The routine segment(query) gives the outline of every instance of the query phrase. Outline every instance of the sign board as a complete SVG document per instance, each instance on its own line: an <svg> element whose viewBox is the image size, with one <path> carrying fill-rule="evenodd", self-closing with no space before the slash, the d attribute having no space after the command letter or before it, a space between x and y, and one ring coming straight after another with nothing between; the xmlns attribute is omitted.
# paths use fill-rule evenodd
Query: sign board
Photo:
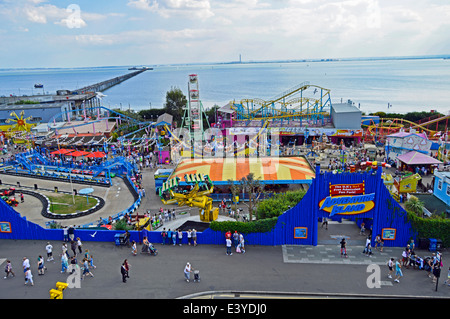
<svg viewBox="0 0 450 319"><path fill-rule="evenodd" d="M294 230L294 238L299 239L306 239L307 237L307 227L295 227Z"/></svg>
<svg viewBox="0 0 450 319"><path fill-rule="evenodd" d="M382 231L382 239L385 240L395 240L396 238L396 229L392 228L383 228Z"/></svg>
<svg viewBox="0 0 450 319"><path fill-rule="evenodd" d="M5 233L10 233L12 232L11 227L11 226L10 222L6 222L2 221L4 222L0 222L0 232Z"/></svg>
<svg viewBox="0 0 450 319"><path fill-rule="evenodd" d="M330 184L329 189L330 195L319 202L319 209L323 210L330 213L330 217L336 214L345 215L355 215L364 213L374 208L375 204L375 193L365 194L365 184L364 183L350 184Z"/></svg>

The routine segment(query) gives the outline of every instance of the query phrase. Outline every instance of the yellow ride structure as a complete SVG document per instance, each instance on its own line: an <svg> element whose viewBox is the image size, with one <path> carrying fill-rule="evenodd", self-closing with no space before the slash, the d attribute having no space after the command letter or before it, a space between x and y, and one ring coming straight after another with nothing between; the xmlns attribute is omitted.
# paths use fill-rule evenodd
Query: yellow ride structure
<svg viewBox="0 0 450 319"><path fill-rule="evenodd" d="M450 116L445 116L423 123L419 124L405 119L391 118L380 118L378 123L375 123L372 119L369 124L362 124L362 126L366 127L365 134L365 141L376 141L385 142L386 136L398 132L400 129L405 128L420 130L426 132L429 139L438 139L439 136L438 131L427 128L426 126L442 121L450 117Z"/></svg>
<svg viewBox="0 0 450 319"><path fill-rule="evenodd" d="M208 196L214 191L214 186L208 175L196 174L185 174L184 179L186 185L180 185L180 178L175 178L167 180L159 190L159 194L161 199L164 204L172 204L176 203L180 206L197 207L199 210L200 220L204 222L210 222L217 219L219 212L219 208L213 208L213 200Z"/></svg>

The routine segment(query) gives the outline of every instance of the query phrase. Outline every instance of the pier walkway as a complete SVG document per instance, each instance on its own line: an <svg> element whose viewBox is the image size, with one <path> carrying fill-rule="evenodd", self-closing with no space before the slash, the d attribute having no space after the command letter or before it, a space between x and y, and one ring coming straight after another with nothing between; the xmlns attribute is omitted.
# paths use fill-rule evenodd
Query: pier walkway
<svg viewBox="0 0 450 319"><path fill-rule="evenodd" d="M72 94L83 94L87 92L101 92L110 88L137 75L147 70L148 69L143 69L120 76L104 81L84 87L76 90L72 91L71 90Z"/></svg>

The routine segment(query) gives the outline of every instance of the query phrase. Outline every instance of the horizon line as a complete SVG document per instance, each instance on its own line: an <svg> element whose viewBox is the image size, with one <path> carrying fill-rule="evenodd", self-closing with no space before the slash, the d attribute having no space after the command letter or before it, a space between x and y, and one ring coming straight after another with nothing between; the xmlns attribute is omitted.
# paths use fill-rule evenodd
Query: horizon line
<svg viewBox="0 0 450 319"><path fill-rule="evenodd" d="M292 59L259 60L226 61L206 62L175 63L154 64L114 65L92 66L44 67L12 67L0 68L0 70L25 70L48 69L70 69L93 68L123 67L146 66L154 67L159 66L167 67L174 66L206 65L240 64L269 63L294 63L317 62L329 62L352 61L399 60L422 59L450 59L450 54L435 54L433 55L422 55L400 56L387 56L365 57L354 57L332 58L314 58Z"/></svg>

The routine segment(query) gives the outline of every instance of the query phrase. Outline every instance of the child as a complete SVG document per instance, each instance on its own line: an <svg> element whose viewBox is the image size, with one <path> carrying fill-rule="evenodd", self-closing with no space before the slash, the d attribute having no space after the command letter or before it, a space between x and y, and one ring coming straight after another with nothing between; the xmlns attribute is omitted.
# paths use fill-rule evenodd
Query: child
<svg viewBox="0 0 450 319"><path fill-rule="evenodd" d="M38 275L44 275L45 270L44 261L44 260L41 255L38 258L38 263L37 261L38 267Z"/></svg>
<svg viewBox="0 0 450 319"><path fill-rule="evenodd" d="M132 252L133 256L136 256L137 254L137 248L136 243L133 239L132 244Z"/></svg>
<svg viewBox="0 0 450 319"><path fill-rule="evenodd" d="M10 275L8 274L12 274L13 277L15 277L15 275L13 271L12 270L12 266L10 260L7 260L6 262L5 271L5 275L4 279L8 279L6 278ZM449 273L450 275L450 272Z"/></svg>
<svg viewBox="0 0 450 319"><path fill-rule="evenodd" d="M361 226L360 235L364 235L365 233L365 223L363 223L365 222L361 223Z"/></svg>
<svg viewBox="0 0 450 319"><path fill-rule="evenodd" d="M345 256L346 259L348 257L346 251L346 243L345 238L342 238L341 243L340 241L341 249L341 257Z"/></svg>

